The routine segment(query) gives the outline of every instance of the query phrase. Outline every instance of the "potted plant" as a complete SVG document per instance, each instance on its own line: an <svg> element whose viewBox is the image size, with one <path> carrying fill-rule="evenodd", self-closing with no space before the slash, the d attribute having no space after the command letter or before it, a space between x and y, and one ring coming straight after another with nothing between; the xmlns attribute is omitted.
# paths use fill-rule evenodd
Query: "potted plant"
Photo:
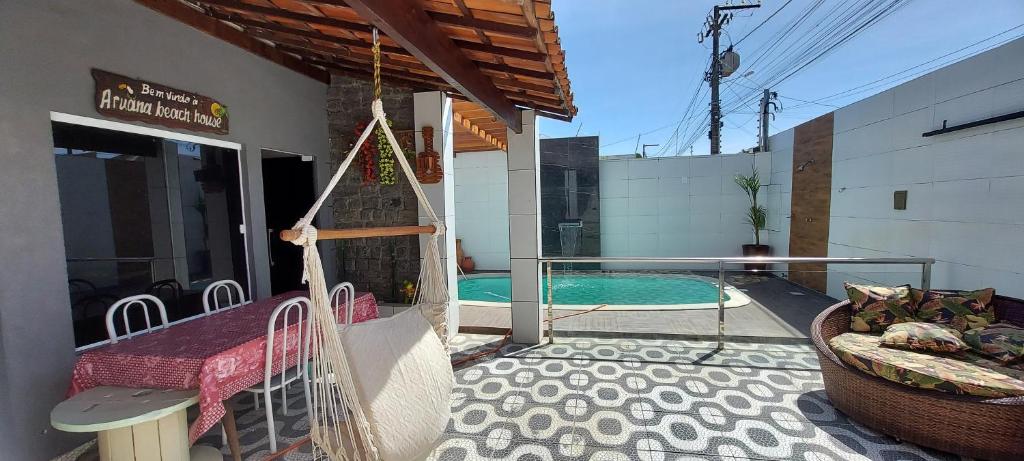
<svg viewBox="0 0 1024 461"><path fill-rule="evenodd" d="M760 231L765 229L767 211L765 207L758 204L757 196L761 186L759 175L756 169L752 169L751 176L739 175L735 177L735 182L747 195L750 202L750 206L746 214L746 222L752 227L754 236L754 244L746 244L742 245L743 256L770 256L770 246L760 244ZM767 264L745 264L744 269L749 270L767 270Z"/></svg>

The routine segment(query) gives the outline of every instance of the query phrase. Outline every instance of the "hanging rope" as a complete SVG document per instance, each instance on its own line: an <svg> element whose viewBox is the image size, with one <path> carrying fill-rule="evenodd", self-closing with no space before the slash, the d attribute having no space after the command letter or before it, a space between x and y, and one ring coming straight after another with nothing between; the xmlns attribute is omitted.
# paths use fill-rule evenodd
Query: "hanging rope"
<svg viewBox="0 0 1024 461"><path fill-rule="evenodd" d="M375 26L372 31L373 43L372 47L373 61L373 72L374 100L380 100L382 89L380 73L380 64L381 56L380 51L379 34L378 30Z"/></svg>

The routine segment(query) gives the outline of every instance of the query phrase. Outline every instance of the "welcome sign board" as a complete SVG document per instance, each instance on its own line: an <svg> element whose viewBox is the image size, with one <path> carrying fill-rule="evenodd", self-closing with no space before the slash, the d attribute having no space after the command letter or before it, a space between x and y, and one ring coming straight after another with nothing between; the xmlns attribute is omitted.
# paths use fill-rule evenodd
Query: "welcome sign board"
<svg viewBox="0 0 1024 461"><path fill-rule="evenodd" d="M209 97L151 82L132 78L93 68L92 73L95 84L95 107L100 114L119 119L145 122L175 128L221 134L228 134L229 124L227 106Z"/></svg>

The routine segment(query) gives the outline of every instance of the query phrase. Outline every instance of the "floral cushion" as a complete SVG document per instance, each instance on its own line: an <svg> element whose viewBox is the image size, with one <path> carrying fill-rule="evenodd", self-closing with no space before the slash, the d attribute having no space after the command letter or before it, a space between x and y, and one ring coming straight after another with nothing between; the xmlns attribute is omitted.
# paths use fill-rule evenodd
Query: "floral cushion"
<svg viewBox="0 0 1024 461"><path fill-rule="evenodd" d="M881 337L857 333L845 333L830 339L830 348L844 362L868 374L913 387L951 393L996 398L1024 395L1024 371L1003 367L998 363L973 353L967 353L962 357L946 357L880 346Z"/></svg>
<svg viewBox="0 0 1024 461"><path fill-rule="evenodd" d="M1003 364L1009 365L1016 364L1014 368L1023 369L1024 367L1024 346L1024 329L1010 324L1000 323L983 328L969 330L964 333L964 340L978 353L992 357Z"/></svg>
<svg viewBox="0 0 1024 461"><path fill-rule="evenodd" d="M961 332L971 329L984 327L995 322L995 311L992 302L994 295L994 289L989 288L975 291L927 291L913 290L920 299L915 315L917 320L926 322L949 325Z"/></svg>
<svg viewBox="0 0 1024 461"><path fill-rule="evenodd" d="M891 325L886 330L881 339L881 344L885 346L906 349L950 353L954 353L969 349L969 345L961 339L962 334L953 328L943 325L920 322L906 322Z"/></svg>
<svg viewBox="0 0 1024 461"><path fill-rule="evenodd" d="M912 290L909 285L890 287L859 285L848 283L843 283L851 303L851 330L859 332L883 332L890 325L914 320L914 310L917 304L917 299L913 295L920 292Z"/></svg>

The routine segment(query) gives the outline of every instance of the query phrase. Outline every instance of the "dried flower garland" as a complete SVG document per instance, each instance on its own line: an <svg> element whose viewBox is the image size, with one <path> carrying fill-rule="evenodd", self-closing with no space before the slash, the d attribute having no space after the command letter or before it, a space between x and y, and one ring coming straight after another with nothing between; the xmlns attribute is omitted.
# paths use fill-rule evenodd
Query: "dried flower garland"
<svg viewBox="0 0 1024 461"><path fill-rule="evenodd" d="M396 183L394 150L389 142L383 129L377 126L376 131L377 139L378 161L379 183L382 185L393 185ZM389 126L393 125L390 119L387 122Z"/></svg>
<svg viewBox="0 0 1024 461"><path fill-rule="evenodd" d="M359 159L362 175L362 184L367 185L377 181L376 166L376 155L375 148L371 142L365 142L360 146ZM362 122L357 124L355 131L357 139L366 128L369 122Z"/></svg>

